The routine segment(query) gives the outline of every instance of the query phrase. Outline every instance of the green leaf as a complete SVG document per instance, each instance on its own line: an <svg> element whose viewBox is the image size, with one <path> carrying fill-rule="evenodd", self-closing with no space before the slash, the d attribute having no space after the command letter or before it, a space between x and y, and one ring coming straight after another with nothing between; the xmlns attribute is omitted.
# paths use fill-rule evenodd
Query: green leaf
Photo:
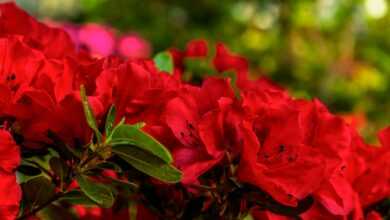
<svg viewBox="0 0 390 220"><path fill-rule="evenodd" d="M107 114L106 119L105 128L105 132L106 136L110 136L114 125L116 114L116 110L114 105L112 105Z"/></svg>
<svg viewBox="0 0 390 220"><path fill-rule="evenodd" d="M173 183L179 182L181 178L181 172L171 165L166 163L157 157L141 149L125 145L118 145L113 147L113 152L123 159L128 163L138 170L148 175L160 180L164 182Z"/></svg>
<svg viewBox="0 0 390 220"><path fill-rule="evenodd" d="M80 87L80 95L84 112L87 122L87 123L91 129L95 132L96 137L99 143L101 143L102 137L102 136L98 128L95 117L94 118L93 112L89 104L88 99L86 93L85 87L82 84Z"/></svg>
<svg viewBox="0 0 390 220"><path fill-rule="evenodd" d="M46 178L42 176L38 176L38 177L31 179L22 185L23 192L31 207L35 207L45 203L53 197L55 193L55 187L51 182L51 181Z"/></svg>
<svg viewBox="0 0 390 220"><path fill-rule="evenodd" d="M20 165L17 169L17 171L21 173L26 176L36 176L40 174L41 174L41 170L38 168L33 166L27 165L21 164L23 165Z"/></svg>
<svg viewBox="0 0 390 220"><path fill-rule="evenodd" d="M114 178L107 176L102 177L106 179L109 181L110 181L112 186L118 187L122 189L124 189L128 192L134 193L140 187L135 183L131 182ZM121 195L123 192L124 191L121 191Z"/></svg>
<svg viewBox="0 0 390 220"><path fill-rule="evenodd" d="M54 204L50 204L43 209L39 211L35 216L42 220L75 220L77 219L71 211L72 210L65 207L62 207L58 205Z"/></svg>
<svg viewBox="0 0 390 220"><path fill-rule="evenodd" d="M187 72L191 72L193 76L194 75L201 77L213 75L217 75L217 71L214 69L209 60L205 59L201 59L196 57L191 57L189 58L184 59L184 63L185 69Z"/></svg>
<svg viewBox="0 0 390 220"><path fill-rule="evenodd" d="M130 219L137 219L137 215L138 209L137 203L135 201L131 201L130 199L129 204L129 215Z"/></svg>
<svg viewBox="0 0 390 220"><path fill-rule="evenodd" d="M130 125L135 128L140 129L142 128L147 124L143 122L140 122Z"/></svg>
<svg viewBox="0 0 390 220"><path fill-rule="evenodd" d="M109 162L108 161L101 163L97 164L97 166L96 167L103 170L108 169L115 171L117 173L121 173L123 172L120 166L115 163Z"/></svg>
<svg viewBox="0 0 390 220"><path fill-rule="evenodd" d="M105 208L108 208L112 206L114 202L114 197L112 189L108 186L91 180L86 176L81 175L76 177L76 179L83 193L87 196L93 201Z"/></svg>
<svg viewBox="0 0 390 220"><path fill-rule="evenodd" d="M130 125L123 125L117 126L114 130L112 134L112 139L111 146L120 145L134 145L158 157L167 163L172 163L172 157L169 151L159 142L151 136L143 131L139 129L139 124L135 125L136 126Z"/></svg>
<svg viewBox="0 0 390 220"><path fill-rule="evenodd" d="M68 167L65 162L61 159L57 157L52 157L49 162L51 169L56 175L60 178L61 186L62 187L69 170Z"/></svg>
<svg viewBox="0 0 390 220"><path fill-rule="evenodd" d="M249 214L245 216L243 220L253 220L253 219L252 215Z"/></svg>
<svg viewBox="0 0 390 220"><path fill-rule="evenodd" d="M67 145L57 134L50 130L48 130L48 138L52 140L53 143L57 143L55 145L51 145L51 148L48 148L57 152L58 156L66 160L70 160L75 158L80 159L82 155L82 153L80 150L80 148L74 148Z"/></svg>
<svg viewBox="0 0 390 220"><path fill-rule="evenodd" d="M60 201L65 201L69 203L74 205L78 205L95 206L98 204L89 198L82 192L78 190L72 190L63 195L63 197L61 197Z"/></svg>
<svg viewBox="0 0 390 220"><path fill-rule="evenodd" d="M160 52L154 57L154 61L156 66L158 70L168 72L166 73L173 74L174 66L173 59L170 53L168 52Z"/></svg>

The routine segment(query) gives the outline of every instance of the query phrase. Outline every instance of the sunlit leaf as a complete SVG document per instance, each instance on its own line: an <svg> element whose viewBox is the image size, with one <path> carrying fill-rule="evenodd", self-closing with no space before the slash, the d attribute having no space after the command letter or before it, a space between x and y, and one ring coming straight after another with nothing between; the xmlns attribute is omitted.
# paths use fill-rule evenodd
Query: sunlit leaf
<svg viewBox="0 0 390 220"><path fill-rule="evenodd" d="M119 145L133 145L137 147L147 151L152 154L158 157L167 163L172 163L172 157L169 151L159 142L151 136L143 131L139 129L139 126L125 125L120 125L113 130L112 137L112 146Z"/></svg>
<svg viewBox="0 0 390 220"><path fill-rule="evenodd" d="M145 151L138 148L133 147L124 145L113 146L113 152L123 159L131 165L136 169L148 175L165 182L171 183L175 183L180 181L182 175L180 171L171 165L166 163L157 157Z"/></svg>
<svg viewBox="0 0 390 220"><path fill-rule="evenodd" d="M108 208L112 206L114 202L114 197L112 189L108 186L97 182L92 180L88 177L86 176L80 175L76 177L77 183L79 184L80 188L84 194L90 198L93 201L105 208Z"/></svg>
<svg viewBox="0 0 390 220"><path fill-rule="evenodd" d="M154 61L157 68L161 71L168 72L166 73L173 74L174 65L172 56L171 55L169 52L160 52L154 57Z"/></svg>

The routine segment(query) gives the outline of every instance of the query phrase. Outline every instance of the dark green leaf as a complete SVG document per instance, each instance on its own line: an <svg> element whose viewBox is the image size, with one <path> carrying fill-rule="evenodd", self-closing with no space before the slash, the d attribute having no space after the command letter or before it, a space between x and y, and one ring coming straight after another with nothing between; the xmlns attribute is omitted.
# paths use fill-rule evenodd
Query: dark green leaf
<svg viewBox="0 0 390 220"><path fill-rule="evenodd" d="M129 215L130 219L137 219L137 214L138 210L137 207L138 209L137 203L133 201L129 201Z"/></svg>
<svg viewBox="0 0 390 220"><path fill-rule="evenodd" d="M102 162L104 163L99 163L97 166L97 168L104 169L108 169L113 170L117 173L121 173L122 171L121 167L118 165L114 163L110 162Z"/></svg>
<svg viewBox="0 0 390 220"><path fill-rule="evenodd" d="M137 126L127 125L120 125L115 128L112 134L112 146L119 145L134 145L158 157L167 163L172 163L172 157L169 151L159 142L151 136L143 131L139 129L138 124Z"/></svg>
<svg viewBox="0 0 390 220"><path fill-rule="evenodd" d="M151 154L146 151L134 147L123 145L118 145L113 147L113 152L123 159L135 168L140 171L155 178L165 182L171 183L175 183L180 181L181 177L181 172L171 165L166 163L157 157Z"/></svg>
<svg viewBox="0 0 390 220"><path fill-rule="evenodd" d="M51 182L51 181L46 178L42 176L38 176L38 177L31 179L27 182L23 184L22 185L23 192L31 207L35 207L40 205L46 202L52 198L54 196L55 192L55 187Z"/></svg>
<svg viewBox="0 0 390 220"><path fill-rule="evenodd" d="M106 136L110 136L114 125L116 114L116 110L114 105L112 105L107 114L106 119L105 128L105 132Z"/></svg>
<svg viewBox="0 0 390 220"><path fill-rule="evenodd" d="M108 186L89 179L89 177L80 175L76 177L76 179L80 187L80 188L86 196L87 196L92 200L101 206L105 208L108 208L112 206L114 202L114 197L112 189Z"/></svg>
<svg viewBox="0 0 390 220"><path fill-rule="evenodd" d="M160 71L164 71L170 74L173 74L174 65L172 56L171 55L169 52L160 52L154 57L154 61L156 66Z"/></svg>
<svg viewBox="0 0 390 220"><path fill-rule="evenodd" d="M36 214L39 219L46 220L75 220L77 219L71 211L71 209L68 209L64 207L58 206L60 205L50 204L51 205L47 206Z"/></svg>
<svg viewBox="0 0 390 220"><path fill-rule="evenodd" d="M80 205L92 206L96 206L97 204L85 195L85 194L78 190L73 190L63 195L65 196L61 197L60 201L65 201L71 204L75 205L79 204Z"/></svg>
<svg viewBox="0 0 390 220"><path fill-rule="evenodd" d="M102 136L98 128L95 117L91 108L88 101L88 97L87 97L85 88L82 84L80 87L80 95L84 112L87 122L87 123L91 129L95 132L96 137L99 143L101 143L102 137Z"/></svg>
<svg viewBox="0 0 390 220"><path fill-rule="evenodd" d="M184 60L185 70L190 72L194 75L196 75L201 77L209 75L217 75L217 73L215 69L213 67L208 60L196 58L197 57L194 58L190 57L192 58L187 58Z"/></svg>
<svg viewBox="0 0 390 220"><path fill-rule="evenodd" d="M40 169L33 166L25 165L20 165L17 169L17 171L27 176L36 176L40 174L41 174L41 170Z"/></svg>
<svg viewBox="0 0 390 220"><path fill-rule="evenodd" d="M59 155L61 158L66 159L73 159L74 157L78 159L82 156L82 153L81 153L79 148L74 148L67 145L57 134L50 130L48 132L48 138L52 140L52 141L57 144L51 146Z"/></svg>
<svg viewBox="0 0 390 220"><path fill-rule="evenodd" d="M107 180L107 184L109 183L111 187L112 187L119 191L121 193L117 194L122 198L128 198L135 195L136 192L137 194L139 187L139 185L135 183L120 179L114 178L107 176L103 176L104 179Z"/></svg>
<svg viewBox="0 0 390 220"><path fill-rule="evenodd" d="M118 179L109 177L110 176L105 176L103 177L112 182L111 183L111 184L117 186L124 188L127 188L131 190L132 191L133 191L139 187L136 183L131 182Z"/></svg>
<svg viewBox="0 0 390 220"><path fill-rule="evenodd" d="M65 180L66 177L68 172L68 168L65 162L61 159L57 157L52 157L49 162L51 169L60 179L61 183Z"/></svg>

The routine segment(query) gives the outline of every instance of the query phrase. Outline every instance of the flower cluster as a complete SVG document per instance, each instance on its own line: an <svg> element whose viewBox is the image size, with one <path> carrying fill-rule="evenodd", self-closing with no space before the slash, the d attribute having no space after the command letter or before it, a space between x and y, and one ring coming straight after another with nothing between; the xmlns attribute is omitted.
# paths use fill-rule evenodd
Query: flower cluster
<svg viewBox="0 0 390 220"><path fill-rule="evenodd" d="M124 60L118 57L93 58L89 53L78 52L64 30L47 27L10 3L0 5L0 121L2 125L0 133L0 216L4 219L46 218L41 216L62 215L67 219L77 218L82 219L243 219L250 215L255 219L378 219L389 210L384 201L390 196L390 127L379 132L380 146L369 146L354 129L340 117L329 112L319 100L293 99L287 91L264 78L250 80L247 60L233 54L223 44L217 44L213 54L204 40L191 41L184 51L173 49L160 54L155 59ZM21 163L18 169L18 184L15 175L15 169Z"/></svg>
<svg viewBox="0 0 390 220"><path fill-rule="evenodd" d="M72 24L57 24L57 26L61 27L68 33L72 40L76 45L76 47L84 49L88 51L92 55L100 57L115 54L131 59L142 58L150 58L151 48L149 42L144 39L136 33L131 33L123 34L118 36L115 30L109 27L103 25L92 23L86 24L79 26Z"/></svg>

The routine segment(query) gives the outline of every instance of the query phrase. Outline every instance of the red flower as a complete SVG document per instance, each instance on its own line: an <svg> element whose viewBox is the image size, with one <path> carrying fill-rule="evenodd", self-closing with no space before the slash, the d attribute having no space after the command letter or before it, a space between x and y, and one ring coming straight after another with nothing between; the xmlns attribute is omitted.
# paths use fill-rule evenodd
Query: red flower
<svg viewBox="0 0 390 220"><path fill-rule="evenodd" d="M110 94L112 94L113 102L117 108L118 117L125 117L129 123L143 121L148 124L159 119L163 110L161 106L165 104L169 98L173 96L178 88L180 88L180 82L169 75L158 72L153 63L148 60L141 60L143 61L131 62L129 61L107 71L111 73L111 79L112 85L106 87L111 90Z"/></svg>
<svg viewBox="0 0 390 220"><path fill-rule="evenodd" d="M341 119L330 114L318 101L310 102L290 99L281 91L271 86L266 87L262 90L251 85L248 90L243 89L243 105L252 115L252 122L248 122L242 127L244 146L238 176L241 181L253 184L264 190L280 202L289 205L296 205L297 200L302 199L325 186L338 167L342 164L343 158L349 155L350 135L348 127ZM320 198L329 198L332 202L338 198L334 196L324 196ZM342 190L338 192L346 192Z"/></svg>
<svg viewBox="0 0 390 220"><path fill-rule="evenodd" d="M183 177L182 182L186 184L196 182L197 178L219 162L228 146L237 144L237 137L234 142L235 135L227 136L227 130L240 120L232 121L229 126L225 120L226 115L230 113L236 115L230 111L232 108L232 99L234 95L227 80L210 78L205 81L200 89L188 86L181 91L179 96L170 100L167 104L165 113L166 123L178 141L177 146L173 146L172 152L175 160L175 164L183 171ZM230 144L228 140L233 140Z"/></svg>
<svg viewBox="0 0 390 220"><path fill-rule="evenodd" d="M4 130L0 130L0 192L0 218L6 220L14 220L19 210L19 204L22 195L21 190L19 186L16 181L16 177L14 171L19 164L20 160L19 148L13 140L9 132Z"/></svg>
<svg viewBox="0 0 390 220"><path fill-rule="evenodd" d="M390 128L386 128L379 133L379 138L381 142L382 147L373 147L367 146L361 147L360 152L356 152L355 157L359 157L363 158L366 166L364 171L360 173L354 181L353 186L354 190L358 193L363 208L390 196L390 160L389 162L390 154Z"/></svg>
<svg viewBox="0 0 390 220"><path fill-rule="evenodd" d="M7 87L12 92L15 94L19 89L29 85L37 74L43 63L43 55L38 51L32 49L19 38L13 36L6 38L0 38L0 47L1 51L0 56L1 61L0 70L0 83Z"/></svg>
<svg viewBox="0 0 390 220"><path fill-rule="evenodd" d="M329 212L328 209L327 209L319 203L317 202L315 202L311 208L306 212L300 215L300 217L304 220L314 220L312 219L319 220L326 220L330 219L339 220L346 220L348 219L347 216L337 215L335 215Z"/></svg>
<svg viewBox="0 0 390 220"><path fill-rule="evenodd" d="M20 9L13 3L5 3L0 5L0 10L1 14L0 21L0 25L1 35L21 35L26 38L26 42L32 47L41 50L45 53L47 57L54 58L61 58L68 55L75 56L75 51L74 46L69 36L63 30L56 28L51 28L42 23L38 22L34 18L30 16L24 11Z"/></svg>
<svg viewBox="0 0 390 220"><path fill-rule="evenodd" d="M216 54L214 59L213 62L215 66L218 71L223 72L229 70L234 70L238 72L236 73L246 73L248 70L248 63L246 59L242 57L232 54L222 43L218 43L216 47Z"/></svg>
<svg viewBox="0 0 390 220"><path fill-rule="evenodd" d="M372 212L369 212L366 219L369 220L382 220L382 218L380 214L374 211L370 211Z"/></svg>
<svg viewBox="0 0 390 220"><path fill-rule="evenodd" d="M188 57L206 57L208 53L208 49L207 42L204 40L193 40L188 43L187 46L185 53L185 56Z"/></svg>
<svg viewBox="0 0 390 220"><path fill-rule="evenodd" d="M144 205L138 204L136 208L137 209L136 218L137 219L134 219L130 218L130 211L129 207L122 207L122 208L118 210L114 210L114 208L107 209L96 207L85 207L81 205L77 205L73 207L75 210L80 220L158 220L157 216L154 214L147 208Z"/></svg>
<svg viewBox="0 0 390 220"><path fill-rule="evenodd" d="M245 123L242 128L244 144L238 175L239 180L243 182L250 183L264 190L281 203L294 206L297 204L297 200L302 199L318 188L323 178L325 172L324 161L319 152L309 146L295 142L290 138L298 134L287 130L296 131L297 128L287 124L284 130L280 130L276 127L270 130L270 134L264 139L259 140L254 131L251 123ZM271 137L279 134L274 143ZM279 120L278 126L284 125L283 120ZM264 145L261 145L259 141L264 141Z"/></svg>

